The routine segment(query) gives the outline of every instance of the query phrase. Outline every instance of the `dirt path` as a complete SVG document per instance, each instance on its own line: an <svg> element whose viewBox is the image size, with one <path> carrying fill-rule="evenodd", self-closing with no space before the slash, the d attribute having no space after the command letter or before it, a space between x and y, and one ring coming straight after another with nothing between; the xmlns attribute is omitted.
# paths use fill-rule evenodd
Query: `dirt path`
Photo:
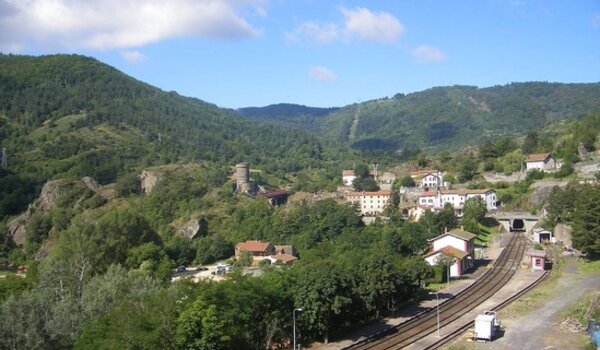
<svg viewBox="0 0 600 350"><path fill-rule="evenodd" d="M545 296L546 300L533 310L519 311L519 305L514 305L500 312L499 317L505 329L503 336L490 343L469 343L463 340L450 346L453 349L471 349L476 350L499 349L563 349L568 350L585 348L586 337L584 333L573 333L563 329L557 325L563 313L577 300L596 291L600 290L600 272L590 273L585 274L578 272L576 261L572 260L567 262L560 277L553 284L548 286L547 292L540 292L539 295ZM515 303L527 303L530 297L526 296Z"/></svg>

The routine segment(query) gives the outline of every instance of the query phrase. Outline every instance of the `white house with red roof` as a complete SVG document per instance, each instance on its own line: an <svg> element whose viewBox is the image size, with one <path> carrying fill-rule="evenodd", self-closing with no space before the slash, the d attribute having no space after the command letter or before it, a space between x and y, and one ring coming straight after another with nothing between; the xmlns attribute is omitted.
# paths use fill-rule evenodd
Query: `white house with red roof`
<svg viewBox="0 0 600 350"><path fill-rule="evenodd" d="M526 164L526 170L528 171L532 170L549 171L554 171L558 168L555 160L550 153L539 153L537 154L531 154L527 155Z"/></svg>
<svg viewBox="0 0 600 350"><path fill-rule="evenodd" d="M450 272L450 277L459 277L473 265L474 249L475 246L474 241L476 235L461 228L448 231L434 238L429 240L430 246L430 252L423 258L432 266L439 264L444 255L451 259Z"/></svg>
<svg viewBox="0 0 600 350"><path fill-rule="evenodd" d="M414 180L418 188L439 188L444 186L443 179L444 173L438 170L434 169L422 169L410 173L410 175Z"/></svg>
<svg viewBox="0 0 600 350"><path fill-rule="evenodd" d="M349 203L358 204L360 215L365 216L378 216L383 214L384 209L391 197L393 193L392 191L382 191L368 192L365 191L361 192L348 192L344 195Z"/></svg>
<svg viewBox="0 0 600 350"><path fill-rule="evenodd" d="M486 205L487 211L493 211L497 209L498 199L494 190L490 189L475 189L473 190L466 189L462 190L447 190L427 191L419 194L418 205L428 207L437 210L441 210L446 203L450 203L458 216L462 216L462 211L466 200L477 196L482 198Z"/></svg>
<svg viewBox="0 0 600 350"><path fill-rule="evenodd" d="M343 170L342 172L342 176L343 184L346 186L352 186L353 184L354 179L356 179L356 177L354 171L355 170Z"/></svg>

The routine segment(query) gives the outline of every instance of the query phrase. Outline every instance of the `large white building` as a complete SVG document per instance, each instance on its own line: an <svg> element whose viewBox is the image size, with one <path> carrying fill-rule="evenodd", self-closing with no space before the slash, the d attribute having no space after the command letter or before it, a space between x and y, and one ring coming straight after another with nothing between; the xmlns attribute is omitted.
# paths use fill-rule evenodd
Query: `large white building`
<svg viewBox="0 0 600 350"><path fill-rule="evenodd" d="M392 195L392 191L378 191L376 192L348 192L345 194L346 198L349 202L354 204L358 204L360 215L365 216L378 216L382 214L386 205L390 199Z"/></svg>
<svg viewBox="0 0 600 350"><path fill-rule="evenodd" d="M467 190L443 190L423 192L419 196L418 205L434 209L435 210L441 210L446 203L450 203L458 216L462 216L462 210L467 199L479 196L485 201L487 211L493 211L497 209L497 204L498 200L495 191L491 189L483 189Z"/></svg>

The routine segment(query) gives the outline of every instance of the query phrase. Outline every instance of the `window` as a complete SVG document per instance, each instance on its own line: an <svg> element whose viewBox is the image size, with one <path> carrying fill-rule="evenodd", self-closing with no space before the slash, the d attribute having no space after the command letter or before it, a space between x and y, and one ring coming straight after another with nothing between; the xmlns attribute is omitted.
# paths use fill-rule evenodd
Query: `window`
<svg viewBox="0 0 600 350"><path fill-rule="evenodd" d="M542 262L542 259L538 258L536 258L535 261L535 266L541 266Z"/></svg>

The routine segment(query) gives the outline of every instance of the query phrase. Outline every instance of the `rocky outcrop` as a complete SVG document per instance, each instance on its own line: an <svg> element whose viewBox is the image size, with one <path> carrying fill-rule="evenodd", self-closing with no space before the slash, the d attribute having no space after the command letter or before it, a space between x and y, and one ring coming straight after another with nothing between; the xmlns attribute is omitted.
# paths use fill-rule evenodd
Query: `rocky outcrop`
<svg viewBox="0 0 600 350"><path fill-rule="evenodd" d="M564 246L567 247L572 247L572 228L564 224L557 224L555 228L554 229L554 235L557 241L562 241Z"/></svg>
<svg viewBox="0 0 600 350"><path fill-rule="evenodd" d="M199 218L193 218L181 226L178 231L177 231L179 235L189 239L193 239L199 237L206 236L208 227L206 219L202 218L198 219Z"/></svg>
<svg viewBox="0 0 600 350"><path fill-rule="evenodd" d="M549 195L554 187L557 186L563 189L568 183L567 181L549 180L542 180L536 182L532 184L532 188L534 189L529 198L529 203L534 206L543 203Z"/></svg>
<svg viewBox="0 0 600 350"><path fill-rule="evenodd" d="M37 200L27 208L27 210L9 222L7 226L9 233L12 237L13 241L18 245L22 245L25 243L26 233L26 226L29 219L34 212L46 212L52 209L55 205L60 195L60 186L62 182L61 180L53 180L47 182L43 187L41 192Z"/></svg>
<svg viewBox="0 0 600 350"><path fill-rule="evenodd" d="M157 174L152 172L148 170L143 170L139 177L142 190L146 195L150 194L159 180L159 178Z"/></svg>

